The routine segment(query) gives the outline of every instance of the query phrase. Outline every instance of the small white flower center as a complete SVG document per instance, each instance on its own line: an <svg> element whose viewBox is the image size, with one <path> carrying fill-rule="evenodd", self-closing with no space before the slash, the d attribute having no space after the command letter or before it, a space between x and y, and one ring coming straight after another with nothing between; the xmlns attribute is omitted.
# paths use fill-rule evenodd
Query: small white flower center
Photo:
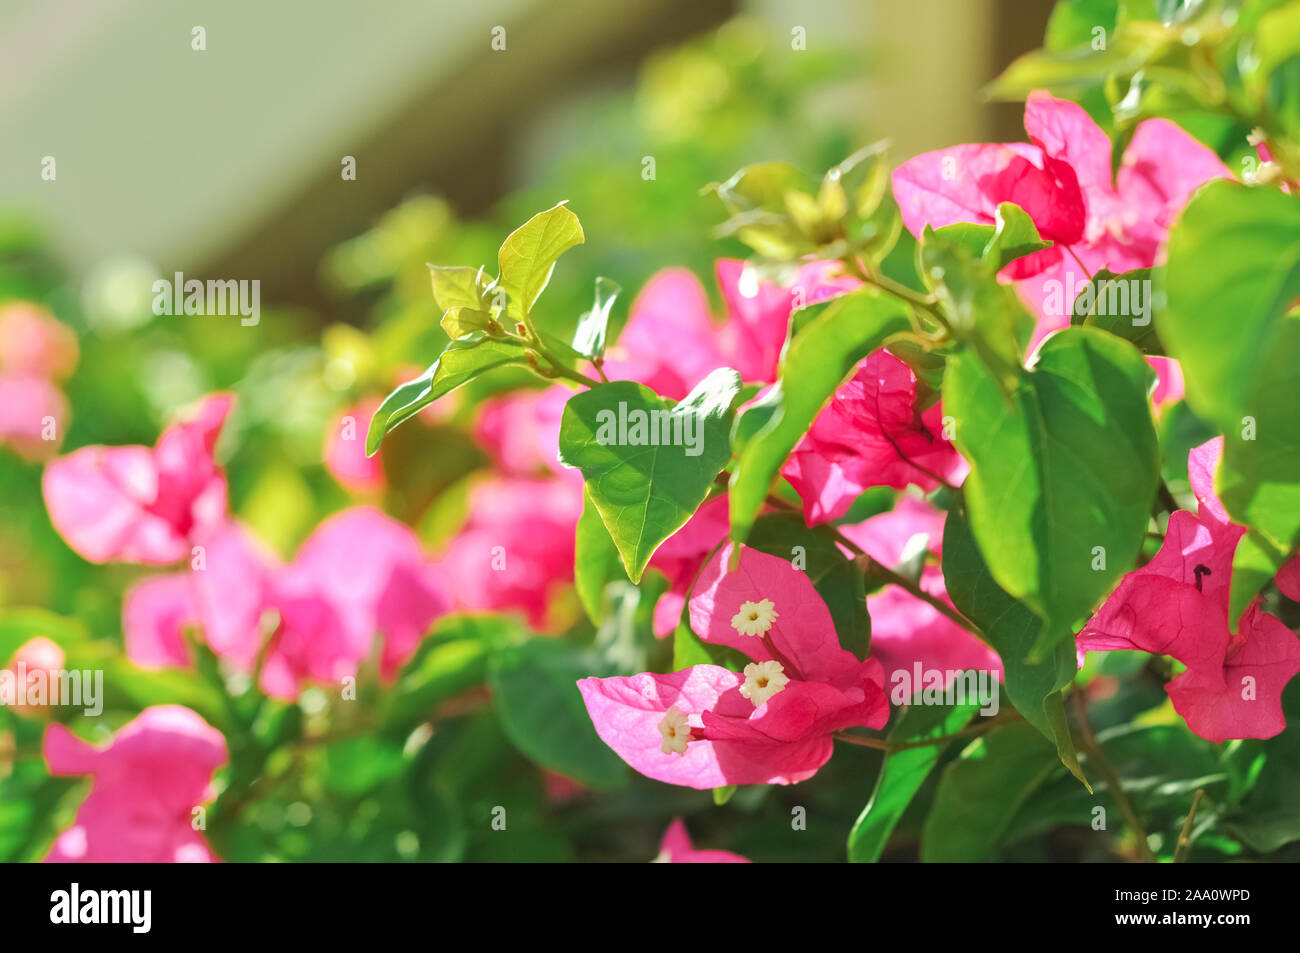
<svg viewBox="0 0 1300 953"><path fill-rule="evenodd" d="M740 634L748 636L760 636L766 634L778 617L773 601L764 599L758 602L747 601L742 604L736 614L732 617L731 624Z"/></svg>
<svg viewBox="0 0 1300 953"><path fill-rule="evenodd" d="M672 706L666 711L665 716L657 725L662 737L661 751L665 754L677 753L683 756L686 752L688 743L691 739L691 729L688 724L686 715L681 712L677 706Z"/></svg>
<svg viewBox="0 0 1300 953"><path fill-rule="evenodd" d="M750 663L744 668L745 682L740 688L740 693L758 707L783 690L789 681L780 662L770 660L760 663Z"/></svg>

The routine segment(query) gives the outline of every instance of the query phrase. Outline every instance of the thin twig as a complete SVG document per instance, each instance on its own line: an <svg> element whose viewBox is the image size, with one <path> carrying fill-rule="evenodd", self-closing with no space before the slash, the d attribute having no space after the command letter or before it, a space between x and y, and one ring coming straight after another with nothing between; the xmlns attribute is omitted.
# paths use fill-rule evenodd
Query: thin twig
<svg viewBox="0 0 1300 953"><path fill-rule="evenodd" d="M1184 862L1190 850L1193 825L1200 803L1205 793L1203 788L1197 788L1190 809L1179 835L1173 859L1175 863Z"/></svg>
<svg viewBox="0 0 1300 953"><path fill-rule="evenodd" d="M1145 828L1134 805L1123 788L1120 778L1101 747L1087 712L1086 702L1081 693L1073 692L1071 698L1080 727L1084 750L1090 762L1095 765L1103 777L1116 803L1136 837L1139 860L1153 864L1157 860L1150 849Z"/></svg>

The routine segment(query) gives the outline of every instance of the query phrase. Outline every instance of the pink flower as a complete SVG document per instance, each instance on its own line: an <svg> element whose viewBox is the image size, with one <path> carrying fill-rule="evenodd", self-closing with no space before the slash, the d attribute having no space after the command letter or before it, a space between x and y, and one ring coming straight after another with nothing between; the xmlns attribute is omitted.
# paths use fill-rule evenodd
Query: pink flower
<svg viewBox="0 0 1300 953"><path fill-rule="evenodd" d="M673 863L751 863L748 859L732 852L717 850L699 850L694 848L683 821L678 817L671 823L662 840L656 862Z"/></svg>
<svg viewBox="0 0 1300 953"><path fill-rule="evenodd" d="M192 661L181 631L185 625L200 625L205 643L238 671L251 672L264 644L269 640L261 687L276 698L296 698L303 682L335 682L356 672L358 664L369 655L375 636L382 636L380 676L390 680L413 653L432 622L448 610L451 602L437 568L427 563L411 529L369 507L343 511L324 521L303 545L294 561L284 568L244 530L233 523L209 540L202 569L146 579L129 590L123 603L123 626L128 657L140 667L188 666ZM278 615L278 627L268 632L266 621Z"/></svg>
<svg viewBox="0 0 1300 953"><path fill-rule="evenodd" d="M1159 118L1139 124L1112 185L1110 140L1079 105L1035 91L1026 102L1025 126L1031 143L963 145L922 154L896 168L892 187L906 226L919 239L926 225L936 228L961 221L992 225L998 204L1010 201L1022 207L1053 246L1007 265L1002 277L1019 280L1018 291L1040 320L1034 340L1069 324L1073 296L1101 267L1117 273L1153 266L1169 228L1193 191L1206 181L1231 175L1215 154L1173 123Z"/></svg>
<svg viewBox="0 0 1300 953"><path fill-rule="evenodd" d="M43 308L26 302L15 302L0 308L0 370L7 374L38 377L54 382L65 379L73 372L78 360L78 343L75 333Z"/></svg>
<svg viewBox="0 0 1300 953"><path fill-rule="evenodd" d="M805 517L810 525L841 517L864 490L875 485L902 488L912 483L928 491L945 482L961 482L967 467L958 452L942 434L942 408L937 404L921 413L917 405L917 379L906 364L882 348L863 361L851 379L841 386L795 449L782 472L804 501Z"/></svg>
<svg viewBox="0 0 1300 953"><path fill-rule="evenodd" d="M1147 356L1146 361L1157 373L1157 383L1152 395L1152 403L1158 412L1182 399L1184 395L1184 378L1178 361L1169 357Z"/></svg>
<svg viewBox="0 0 1300 953"><path fill-rule="evenodd" d="M1288 681L1300 670L1300 640L1276 618L1262 610L1257 598L1244 612L1235 635L1230 630L1228 613L1233 553L1246 530L1230 522L1212 486L1222 449L1222 437L1195 448L1189 456L1189 477L1199 504L1197 515L1183 510L1171 514L1162 548L1148 564L1128 574L1077 637L1080 659L1088 651L1133 649L1172 656L1187 667L1165 687L1175 707L1193 732L1211 741L1272 737L1286 728L1280 696Z"/></svg>
<svg viewBox="0 0 1300 953"><path fill-rule="evenodd" d="M50 862L211 862L215 860L204 838L191 826L193 808L211 796L209 785L213 772L227 761L227 747L223 736L192 711L179 705L150 707L118 731L108 746L100 749L81 740L60 724L50 725L44 738L44 754L52 773L62 775L91 775L95 781L72 826L59 835L45 861Z"/></svg>
<svg viewBox="0 0 1300 953"><path fill-rule="evenodd" d="M275 590L287 633L298 634L309 650L318 630L308 626L293 626L295 610L303 601L329 604L343 625L345 642L358 660L366 655L377 632L385 638L380 659L382 677L391 678L415 650L432 622L451 608L440 575L424 556L417 538L410 528L371 507L346 510L325 520L300 549L293 563L276 578ZM282 636L279 647L282 656L293 659L290 640Z"/></svg>
<svg viewBox="0 0 1300 953"><path fill-rule="evenodd" d="M811 262L801 267L789 285L779 287L758 277L758 272L741 260L721 260L716 263L716 275L727 309L727 320L722 326L714 325L704 289L692 273L684 269L669 269L654 275L632 304L630 317L615 346L609 349L605 370L610 379L631 379L647 386L668 399L680 400L713 369L725 366L734 367L745 381L775 381L779 356L785 341L792 309L821 301L857 286L856 279L833 275L835 262Z"/></svg>
<svg viewBox="0 0 1300 953"><path fill-rule="evenodd" d="M893 684L895 673L904 672L910 676L918 662L922 669L956 673L964 670L989 671L1002 678L1002 663L996 652L932 605L897 586L887 586L866 598L871 622L871 655L883 666L887 684ZM841 527L841 532L884 566L894 567L921 548L941 558L945 513L912 496L902 496L894 508L854 526ZM931 562L923 567L920 582L922 590L950 605L941 568Z"/></svg>
<svg viewBox="0 0 1300 953"><path fill-rule="evenodd" d="M572 584L576 526L582 510L582 494L571 479L532 479L494 478L476 485L471 492L469 519L448 546L440 562L451 581L457 604L464 609L523 612L533 627L546 628L556 596Z"/></svg>
<svg viewBox="0 0 1300 953"><path fill-rule="evenodd" d="M21 645L15 652L7 669L14 681L16 687L15 700L10 709L19 714L27 714L39 709L39 698L31 707L27 703L28 696L26 690L34 674L43 679L46 685L64 667L65 654L58 644L45 637L35 637Z"/></svg>
<svg viewBox="0 0 1300 953"><path fill-rule="evenodd" d="M652 779L702 789L737 784L789 784L810 778L831 756L834 732L853 726L882 727L890 714L877 661L861 661L839 646L830 614L807 577L784 559L744 548L737 571L726 572L731 546L715 555L703 571L690 604L691 625L705 642L735 648L753 660L741 674L708 663L666 675L644 673L630 677L586 678L577 683L599 736L631 766Z"/></svg>
<svg viewBox="0 0 1300 953"><path fill-rule="evenodd" d="M497 467L508 476L531 477L543 472L566 476L575 473L559 464L559 432L563 408L574 391L560 383L541 391L519 391L485 400L474 428L474 437L492 456Z"/></svg>
<svg viewBox="0 0 1300 953"><path fill-rule="evenodd" d="M0 443L7 443L15 452L28 461L43 461L57 453L62 441L68 415L67 401L56 386L42 376L0 374Z"/></svg>
<svg viewBox="0 0 1300 953"><path fill-rule="evenodd" d="M660 599L654 610L653 627L656 636L664 637L674 632L680 620L690 586L711 552L728 534L730 526L727 498L720 496L703 504L681 528L661 544L650 560L650 566L659 569L668 579L670 588Z"/></svg>
<svg viewBox="0 0 1300 953"><path fill-rule="evenodd" d="M52 523L73 549L89 561L99 563L114 561L159 565L178 561L190 555L190 547L224 524L226 509L226 481L212 454L234 398L221 393L204 399L192 416L165 429L153 449L141 446L88 446L50 463L45 470L42 487Z"/></svg>
<svg viewBox="0 0 1300 953"><path fill-rule="evenodd" d="M1300 602L1300 553L1297 553L1283 565L1276 575L1275 581L1278 588L1283 595L1293 601Z"/></svg>
<svg viewBox="0 0 1300 953"><path fill-rule="evenodd" d="M377 398L368 398L357 405L344 411L334 420L326 434L323 457L326 468L338 483L353 493L362 494L374 493L382 489L386 480L381 456L366 457L365 441L368 424L380 402Z"/></svg>

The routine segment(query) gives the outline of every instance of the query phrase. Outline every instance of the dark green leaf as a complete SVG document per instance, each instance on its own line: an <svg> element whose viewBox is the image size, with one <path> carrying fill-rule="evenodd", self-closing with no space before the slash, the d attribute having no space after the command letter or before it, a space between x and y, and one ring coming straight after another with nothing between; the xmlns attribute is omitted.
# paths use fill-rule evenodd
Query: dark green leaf
<svg viewBox="0 0 1300 953"><path fill-rule="evenodd" d="M1072 682L1078 669L1072 640L1060 640L1041 661L1031 661L1030 656L1041 636L1044 621L1022 603L1010 596L995 582L979 552L964 514L954 510L946 516L943 544L943 571L947 591L955 606L981 629L985 639L998 653L1003 662L1006 693L1017 710L1057 748L1061 762L1087 786L1064 713L1062 690Z"/></svg>
<svg viewBox="0 0 1300 953"><path fill-rule="evenodd" d="M1059 764L1056 752L1030 724L1015 722L993 730L969 745L958 759L947 766L942 774L933 805L923 828L921 859L926 862L977 862L989 859L1024 801L1046 780Z"/></svg>
<svg viewBox="0 0 1300 953"><path fill-rule="evenodd" d="M1133 564L1140 550L1158 480L1158 451L1147 394L1152 371L1132 344L1095 329L1070 328L1050 336L1039 349L1035 366L1023 373L1009 401L985 365L968 351L950 360L945 379L945 410L956 419L955 442L973 466L964 488L972 532L993 577L1002 588L1037 612L1047 623L1038 647L1044 651L1070 636L1073 627Z"/></svg>
<svg viewBox="0 0 1300 953"><path fill-rule="evenodd" d="M898 822L946 748L948 744L934 744L890 753L885 757L872 795L850 832L848 840L848 859L852 862L876 862ZM919 706L907 708L887 738L891 742L901 744L946 736L962 730L979 707L974 704L961 705Z"/></svg>
<svg viewBox="0 0 1300 953"><path fill-rule="evenodd" d="M539 639L498 649L491 662L489 678L495 706L505 732L520 751L535 762L600 790L619 788L626 780L626 764L598 738L575 683L593 672L594 662L565 644L553 640Z"/></svg>

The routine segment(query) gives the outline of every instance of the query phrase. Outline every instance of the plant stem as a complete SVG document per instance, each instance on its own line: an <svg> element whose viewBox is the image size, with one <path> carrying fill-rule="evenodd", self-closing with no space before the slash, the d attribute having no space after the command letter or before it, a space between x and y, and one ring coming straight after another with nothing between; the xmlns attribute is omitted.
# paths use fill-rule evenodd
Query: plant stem
<svg viewBox="0 0 1300 953"><path fill-rule="evenodd" d="M900 743L858 735L845 731L835 732L834 738L849 743L892 753L924 747L947 744L953 741L977 737L1003 725L1023 719L1020 713L1012 709L1012 714L968 727L959 731L938 737L910 742Z"/></svg>
<svg viewBox="0 0 1300 953"><path fill-rule="evenodd" d="M1197 788L1188 815L1180 832L1172 862L1179 863L1185 861L1191 845L1191 835L1195 818L1201 801L1205 793L1203 788Z"/></svg>
<svg viewBox="0 0 1300 953"><path fill-rule="evenodd" d="M950 330L949 322L933 296L923 295L906 286L894 281L886 276L869 272L855 255L849 254L841 260L851 273L860 280L927 312L946 330Z"/></svg>
<svg viewBox="0 0 1300 953"><path fill-rule="evenodd" d="M859 746L885 751L890 751L890 743L884 739L872 738L854 734L844 731L834 732L833 737L838 740Z"/></svg>
<svg viewBox="0 0 1300 953"><path fill-rule="evenodd" d="M1087 712L1086 702L1081 693L1072 692L1071 699L1080 728L1084 749L1089 761L1095 765L1106 782L1107 786L1126 821L1135 834L1139 859L1147 863L1155 863L1156 859L1150 849L1145 828L1132 802L1123 788L1120 778L1101 747Z"/></svg>
<svg viewBox="0 0 1300 953"><path fill-rule="evenodd" d="M916 598L927 603L953 622L976 636L982 641L986 641L985 636L977 625L947 603L922 589L919 584L880 563L868 554L859 550L856 560L867 576L901 587Z"/></svg>

